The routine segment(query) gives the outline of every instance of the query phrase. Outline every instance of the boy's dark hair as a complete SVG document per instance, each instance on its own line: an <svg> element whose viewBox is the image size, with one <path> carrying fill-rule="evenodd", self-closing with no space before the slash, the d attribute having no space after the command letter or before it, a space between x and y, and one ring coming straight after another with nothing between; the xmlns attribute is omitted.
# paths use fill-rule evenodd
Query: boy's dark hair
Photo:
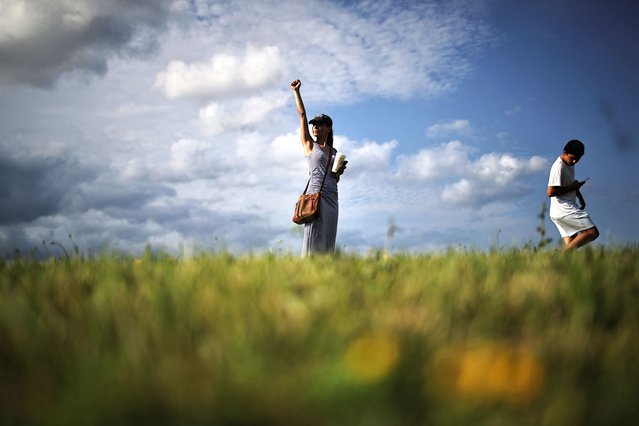
<svg viewBox="0 0 639 426"><path fill-rule="evenodd" d="M580 157L584 155L585 149L584 145L580 140L574 139L572 140L571 140L566 144L564 148L564 152L567 154L572 154L577 156Z"/></svg>

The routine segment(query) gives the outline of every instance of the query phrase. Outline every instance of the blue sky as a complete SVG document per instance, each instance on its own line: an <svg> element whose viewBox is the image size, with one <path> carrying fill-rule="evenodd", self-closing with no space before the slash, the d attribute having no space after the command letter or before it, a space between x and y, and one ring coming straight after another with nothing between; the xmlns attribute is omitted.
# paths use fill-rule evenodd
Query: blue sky
<svg viewBox="0 0 639 426"><path fill-rule="evenodd" d="M577 166L578 178L591 177L583 190L589 212L602 233L596 244L625 244L639 241L635 220L639 201L637 161L639 154L638 2L634 1L510 1L502 0L427 2L379 1L183 1L121 3L115 0L41 1L0 0L0 246L3 256L17 250L47 252L41 242L57 241L70 248L69 233L88 254L107 248L139 253L147 244L174 252L223 249L242 254L251 250L299 253L301 232L290 220L293 205L306 180L306 167L297 133L297 118L289 82L300 77L308 114L327 113L333 117L337 148L347 154L350 166L340 183L340 215L337 243L346 252L364 253L384 246L389 220L398 227L391 244L395 251L426 252L454 247L479 248L519 246L539 240L536 228L551 164L569 139L578 138L586 144L586 155ZM546 227L556 244L560 236L548 219Z"/></svg>

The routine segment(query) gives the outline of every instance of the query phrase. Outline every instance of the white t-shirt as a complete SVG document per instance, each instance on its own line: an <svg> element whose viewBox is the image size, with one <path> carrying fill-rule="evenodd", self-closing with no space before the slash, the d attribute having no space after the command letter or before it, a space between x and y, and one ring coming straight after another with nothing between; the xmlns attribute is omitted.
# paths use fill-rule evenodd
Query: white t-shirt
<svg viewBox="0 0 639 426"><path fill-rule="evenodd" d="M576 191L571 191L563 195L550 197L550 209L549 213L551 218L561 218L579 211L576 201ZM568 186L574 182L575 178L574 166L567 166L559 156L551 167L548 184L548 186Z"/></svg>

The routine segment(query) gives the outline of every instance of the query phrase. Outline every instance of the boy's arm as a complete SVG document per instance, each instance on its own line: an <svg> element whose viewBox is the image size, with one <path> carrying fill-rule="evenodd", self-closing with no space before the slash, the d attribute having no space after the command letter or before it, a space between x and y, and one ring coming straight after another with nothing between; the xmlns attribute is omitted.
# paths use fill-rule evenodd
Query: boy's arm
<svg viewBox="0 0 639 426"><path fill-rule="evenodd" d="M573 183L567 186L548 186L547 191L547 197L561 196L573 191L577 191L578 193L580 187L586 182L584 181L579 181L575 180ZM581 197L580 200L581 202Z"/></svg>
<svg viewBox="0 0 639 426"><path fill-rule="evenodd" d="M579 200L580 204L580 208L581 210L585 209L586 204L585 200L582 195L579 189L577 189L576 192L577 197Z"/></svg>

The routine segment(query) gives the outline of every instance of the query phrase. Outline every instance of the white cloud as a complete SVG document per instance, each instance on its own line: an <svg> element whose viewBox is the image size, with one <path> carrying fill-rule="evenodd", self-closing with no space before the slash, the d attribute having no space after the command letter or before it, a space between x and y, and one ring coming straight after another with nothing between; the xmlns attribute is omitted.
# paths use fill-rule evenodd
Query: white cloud
<svg viewBox="0 0 639 426"><path fill-rule="evenodd" d="M171 61L166 70L156 77L155 86L163 91L166 96L173 99L183 97L214 98L240 94L266 88L281 78L284 66L278 46L266 46L261 49L248 44L241 56L231 53L222 53L214 55L211 59L205 62L194 62L190 64L177 60Z"/></svg>
<svg viewBox="0 0 639 426"><path fill-rule="evenodd" d="M227 168L228 163L225 158L217 155L210 143L191 139L183 139L178 141L171 146L171 154L170 165L172 170L188 179L197 178L215 177L225 169Z"/></svg>
<svg viewBox="0 0 639 426"><path fill-rule="evenodd" d="M547 160L541 157L520 158L504 153L488 153L475 160L470 156L477 150L456 140L428 149L423 149L413 155L403 155L398 158L398 168L393 177L398 182L414 183L419 182L440 182L444 184L441 194L441 200L452 205L470 207L479 207L492 202L521 197L529 190L525 179L540 172L545 172L548 166Z"/></svg>
<svg viewBox="0 0 639 426"><path fill-rule="evenodd" d="M439 145L431 149L423 149L414 155L403 155L398 158L398 169L396 174L396 178L423 181L434 180L444 176L449 176L457 174L461 170L469 164L469 155L474 149L461 143L459 140L453 141Z"/></svg>
<svg viewBox="0 0 639 426"><path fill-rule="evenodd" d="M526 194L530 190L526 183L526 178L538 173L545 172L549 166L547 160L538 156L527 158L516 158L509 154L491 153L481 156L478 160L472 161L465 165L466 172L463 178L452 184L445 186L442 193L442 200L455 205L470 207L478 207L491 202L519 198Z"/></svg>
<svg viewBox="0 0 639 426"><path fill-rule="evenodd" d="M233 131L262 122L274 111L284 106L289 99L290 94L283 92L275 92L260 96L254 96L240 101L234 100L228 101L224 103L210 103L199 111L199 115L200 121L207 134L218 134L226 132Z"/></svg>
<svg viewBox="0 0 639 426"><path fill-rule="evenodd" d="M337 137L335 143L347 156L347 165L349 176L358 176L362 173L371 174L388 173L392 154L399 144L396 140L389 141L382 143L367 140L360 142L351 141L347 139Z"/></svg>
<svg viewBox="0 0 639 426"><path fill-rule="evenodd" d="M523 159L517 158L509 154L491 153L482 156L475 162L470 165L471 174L475 175L487 181L493 181L499 185L506 185L518 176L527 175L545 170L547 166L547 161L543 158L538 156L534 156L528 159Z"/></svg>
<svg viewBox="0 0 639 426"><path fill-rule="evenodd" d="M432 138L453 135L466 136L472 133L472 129L469 121L467 120L458 119L448 122L435 124L428 127L427 132L427 137Z"/></svg>

